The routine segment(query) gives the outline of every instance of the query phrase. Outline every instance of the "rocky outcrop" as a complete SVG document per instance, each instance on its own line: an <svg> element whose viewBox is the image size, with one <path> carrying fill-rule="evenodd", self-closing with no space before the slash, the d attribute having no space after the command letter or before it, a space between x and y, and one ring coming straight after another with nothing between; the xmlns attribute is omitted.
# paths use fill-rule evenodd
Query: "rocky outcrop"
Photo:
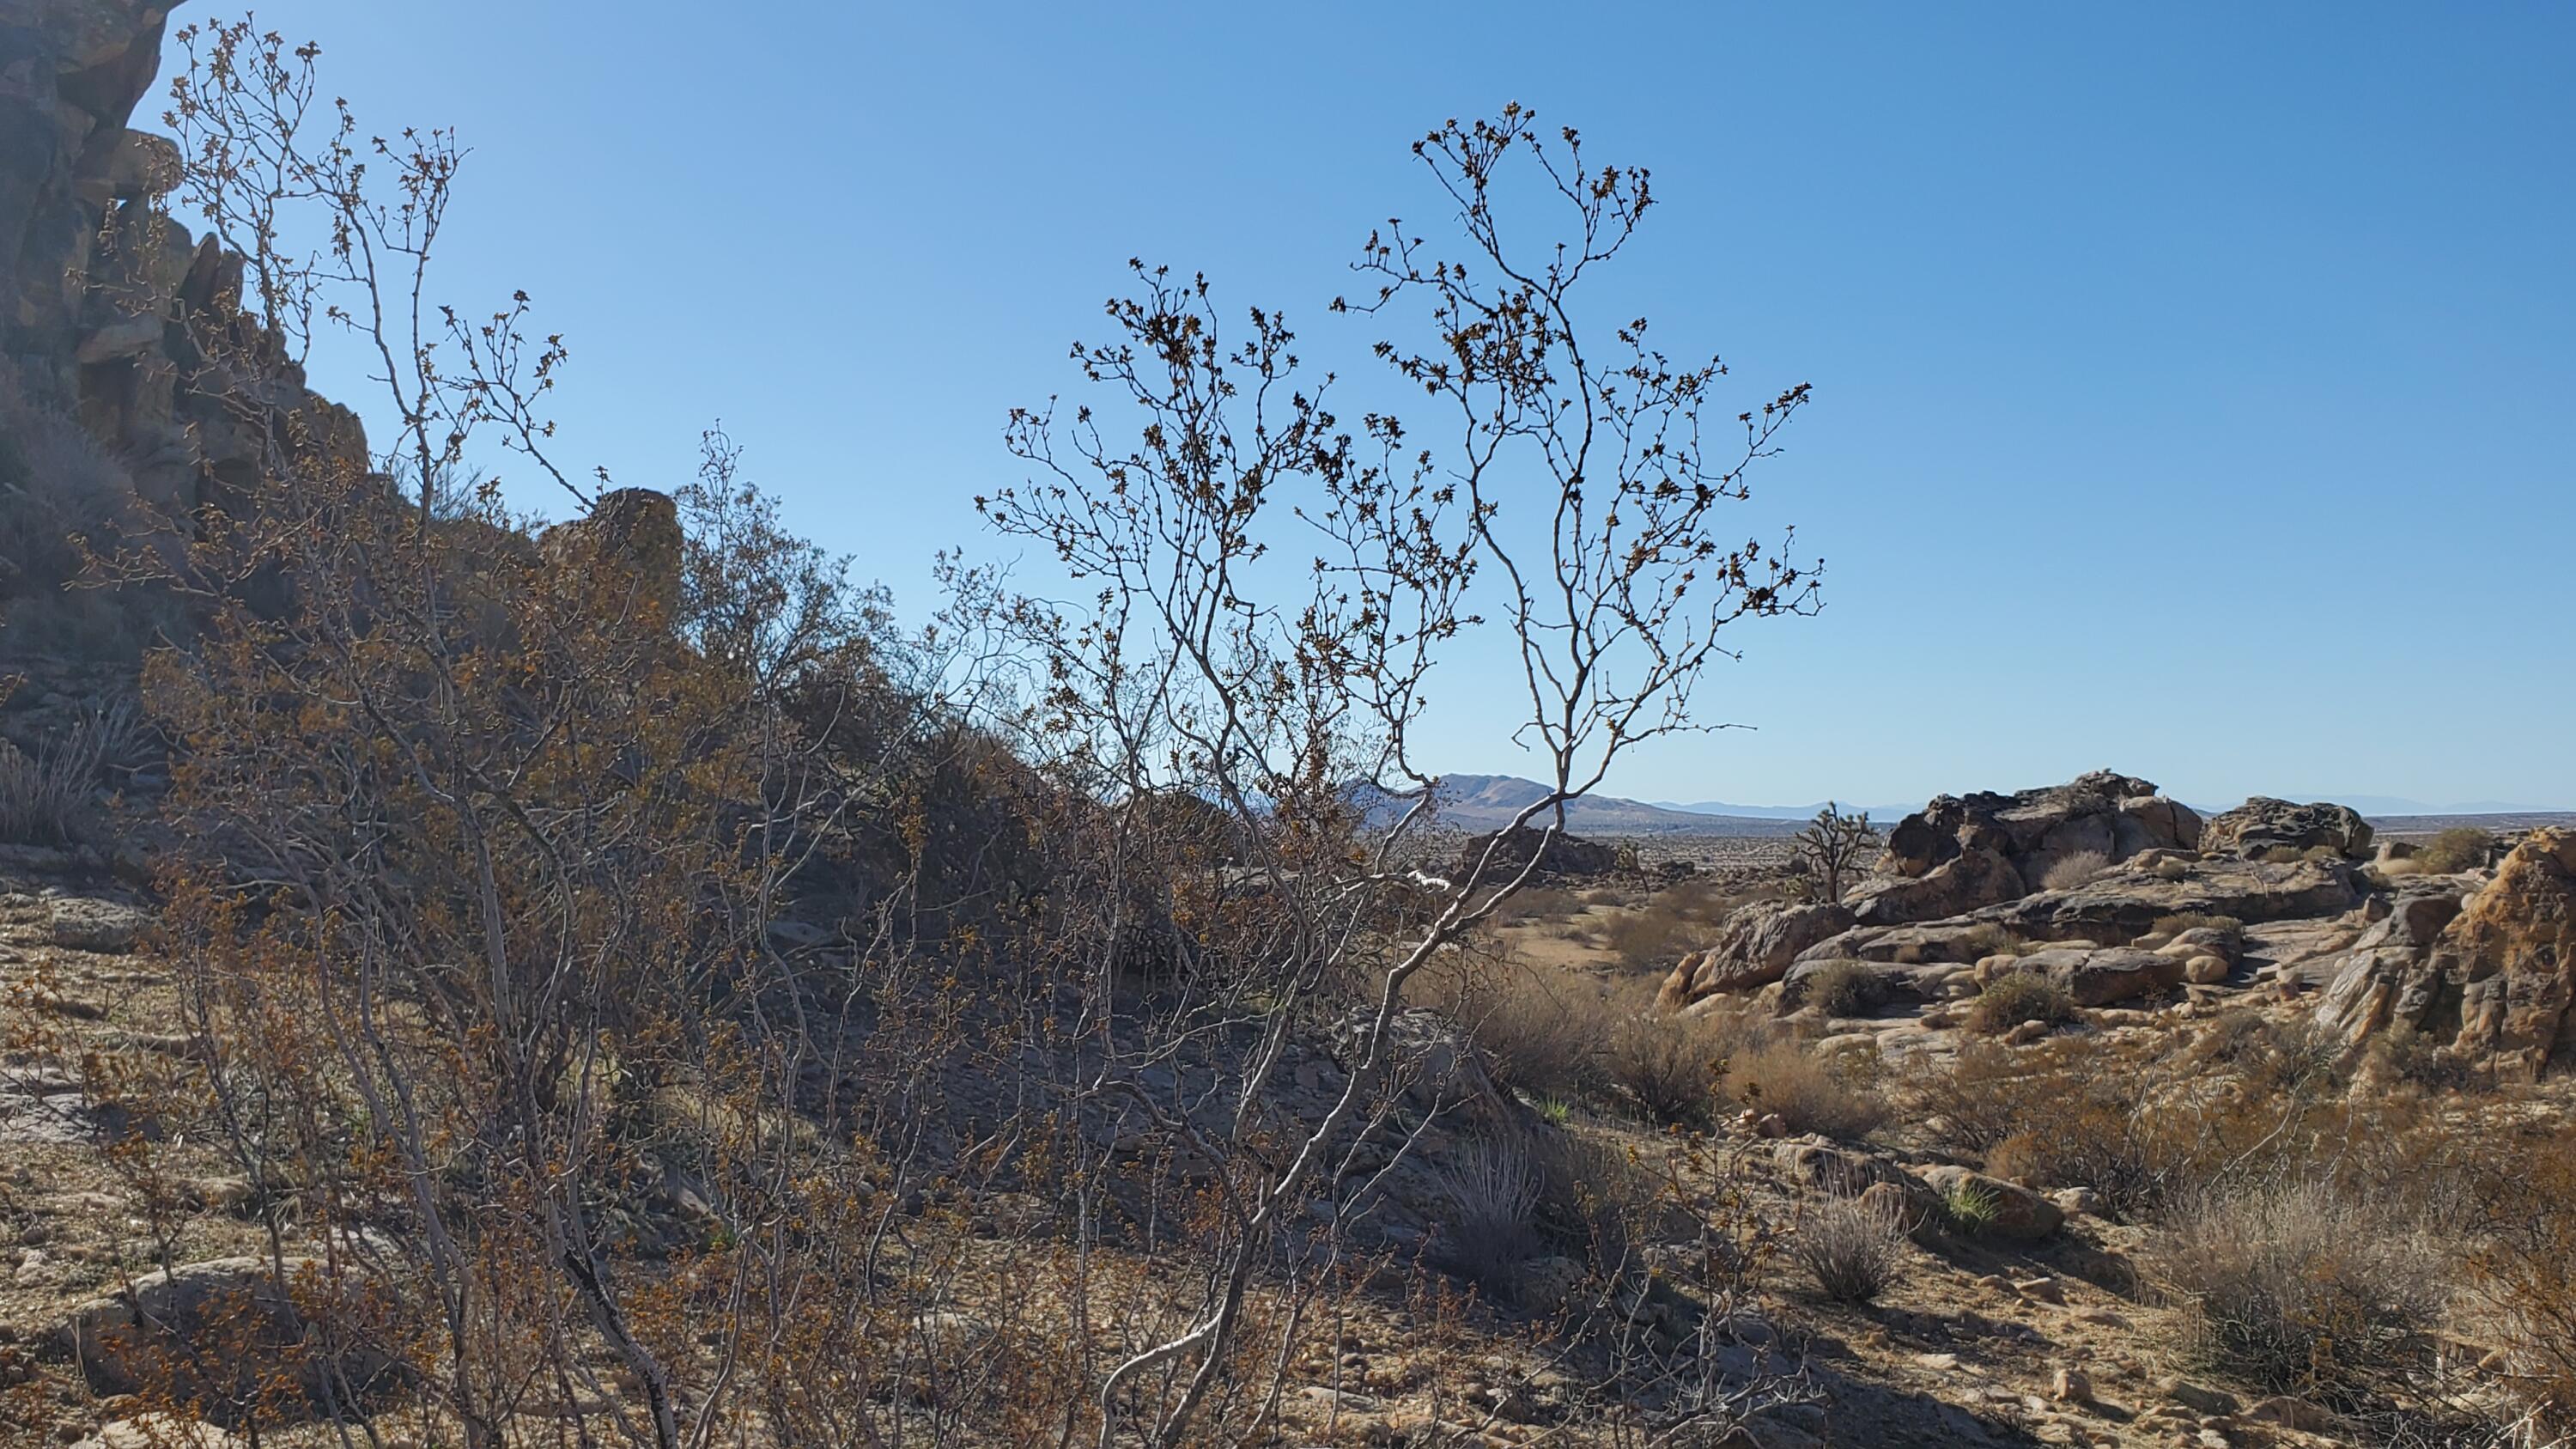
<svg viewBox="0 0 2576 1449"><path fill-rule="evenodd" d="M0 354L20 412L73 418L113 456L125 498L83 501L85 514L114 521L133 499L178 526L202 503L223 501L283 455L292 466L366 465L364 432L353 414L314 395L278 340L242 315L243 261L173 220L163 198L180 183L179 151L169 139L129 129L128 120L158 71L168 5L132 0L0 0ZM39 580L21 587L58 587L60 580Z"/></svg>
<svg viewBox="0 0 2576 1449"><path fill-rule="evenodd" d="M1561 832L1551 836L1539 826L1521 826L1516 829L1471 837L1464 843L1452 878L1465 879L1472 876L1489 843L1498 843L1491 862L1485 869L1483 878L1488 881L1508 880L1536 856L1537 866L1533 879L1584 878L1608 874L1616 868L1618 856L1615 847Z"/></svg>
<svg viewBox="0 0 2576 1449"><path fill-rule="evenodd" d="M2159 918L2177 915L2229 916L2246 923L2335 915L2360 905L2366 892L2354 868L2337 860L2276 865L2237 860L2202 859L2151 872L2129 869L2110 872L2073 890L2043 892L1977 914L2027 939L2129 941L2150 930Z"/></svg>
<svg viewBox="0 0 2576 1449"><path fill-rule="evenodd" d="M1838 904L1767 901L1741 907L1723 922L1711 947L1683 956L1665 982L1658 999L1660 1008L1673 1011L1709 995L1752 990L1782 979L1798 956L1819 942L1849 930L1854 923L1854 912Z"/></svg>
<svg viewBox="0 0 2576 1449"><path fill-rule="evenodd" d="M674 622L679 608L684 540L675 500L668 494L633 487L599 495L586 515L546 531L541 542L549 564L558 570L613 571L614 587L632 592L636 609L650 608L665 625Z"/></svg>
<svg viewBox="0 0 2576 1449"><path fill-rule="evenodd" d="M2253 860L2275 849L2303 853L2322 848L2349 860L2369 858L2373 829L2358 813L2345 806L2328 803L2300 804L2267 797L2252 797L2242 805L2209 819L2200 846L2210 853L2230 853Z"/></svg>
<svg viewBox="0 0 2576 1449"><path fill-rule="evenodd" d="M2064 1222L2064 1211L2041 1195L2014 1183L1955 1166L1937 1166L1924 1170L1922 1180L1943 1201L1951 1204L1970 1197L1978 1202L1982 1231L1996 1237L2024 1243L2043 1241L2057 1232Z"/></svg>
<svg viewBox="0 0 2576 1449"><path fill-rule="evenodd" d="M2319 1022L2355 1043L2390 1026L2408 1026L2446 1041L2453 1052L2509 1078L2532 1078L2576 1045L2576 830L2536 830L2505 856L2491 881L2464 898L2438 886L2396 900L2387 916L2372 926L2345 955L2317 1009Z"/></svg>
<svg viewBox="0 0 2576 1449"><path fill-rule="evenodd" d="M2038 885L2057 861L2093 853L2115 863L2150 849L2194 849L2201 843L2201 821L2188 807L2159 794L2152 782L2103 770L2064 784L2006 795L1991 792L1938 797L1890 831L1881 874L1922 883L1953 876L1930 890L1880 882L1867 883L1853 904L1865 923L1890 925L1960 913L2014 898Z"/></svg>

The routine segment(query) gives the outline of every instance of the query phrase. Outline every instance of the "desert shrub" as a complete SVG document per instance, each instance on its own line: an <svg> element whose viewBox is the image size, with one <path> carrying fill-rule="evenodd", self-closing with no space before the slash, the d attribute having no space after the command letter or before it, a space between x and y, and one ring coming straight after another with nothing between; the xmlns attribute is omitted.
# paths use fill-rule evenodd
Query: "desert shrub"
<svg viewBox="0 0 2576 1449"><path fill-rule="evenodd" d="M1857 1198L1835 1196L1812 1208L1799 1222L1789 1244L1789 1257L1806 1273L1820 1293L1839 1302L1864 1303L1874 1300L1895 1282L1901 1272L1906 1238L1903 1224L1891 1213Z"/></svg>
<svg viewBox="0 0 2576 1449"><path fill-rule="evenodd" d="M93 798L103 768L113 759L121 762L138 752L142 732L129 705L103 709L94 706L70 730L30 755L0 740L0 842L53 845L76 843L86 836L94 811Z"/></svg>
<svg viewBox="0 0 2576 1449"><path fill-rule="evenodd" d="M1549 1248L1607 1268L1627 1261L1637 1240L1652 1233L1671 1212L1658 1179L1617 1142L1568 1130L1541 1134L1532 1142L1531 1159L1538 1181L1537 1214L1541 1236Z"/></svg>
<svg viewBox="0 0 2576 1449"><path fill-rule="evenodd" d="M1586 902L1574 892L1565 888L1532 886L1521 889L1500 904L1494 914L1495 921L1505 923L1525 921L1561 920L1583 913Z"/></svg>
<svg viewBox="0 0 2576 1449"><path fill-rule="evenodd" d="M2448 1264L2427 1238L2411 1224L2325 1182L2292 1180L2244 1185L2200 1195L2173 1211L2160 1225L2147 1253L2150 1278L2164 1294L2191 1309L2190 1348L2204 1363L2269 1392L2300 1394L2343 1409L2372 1403L2422 1361L2448 1296Z"/></svg>
<svg viewBox="0 0 2576 1449"><path fill-rule="evenodd" d="M1721 1085L1728 1098L1757 1113L1778 1114L1793 1133L1815 1132L1841 1139L1857 1139L1884 1124L1890 1112L1883 1097L1835 1065L1819 1060L1807 1045L1792 1039L1777 1039L1745 1049L1728 1061Z"/></svg>
<svg viewBox="0 0 2576 1449"><path fill-rule="evenodd" d="M2025 1022L2038 1021L2054 1027L2078 1020L2081 1010L2067 989L2044 977L2024 971L2012 971L1987 984L1970 1006L1964 1024L1969 1030L1986 1035L1999 1034Z"/></svg>
<svg viewBox="0 0 2576 1449"><path fill-rule="evenodd" d="M1608 888L1598 888L1581 893L1580 900L1585 907L1615 907L1623 903L1624 897L1621 892Z"/></svg>
<svg viewBox="0 0 2576 1449"><path fill-rule="evenodd" d="M1595 985L1578 977L1540 972L1510 963L1495 963L1463 979L1425 978L1420 998L1462 1025L1480 1048L1501 1084L1529 1095L1560 1098L1593 1095L1603 1088L1599 1062L1616 1018L1642 1009L1642 1003L1613 1000Z"/></svg>
<svg viewBox="0 0 2576 1449"><path fill-rule="evenodd" d="M2452 874L2482 867L2487 864L2494 850L2494 838L2486 831L2472 827L2459 827L2445 830L2420 848L2411 859L2420 871L2438 874Z"/></svg>
<svg viewBox="0 0 2576 1449"><path fill-rule="evenodd" d="M1509 1295L1515 1287L1520 1266L1537 1254L1539 1243L1536 1218L1541 1181L1524 1150L1516 1144L1477 1140L1438 1169L1441 1192L1449 1211L1436 1248L1441 1265L1494 1294Z"/></svg>
<svg viewBox="0 0 2576 1449"><path fill-rule="evenodd" d="M2537 1442L2560 1443L2576 1431L2576 1133L2562 1127L2554 1136L2514 1144L2512 1170L2492 1172L2480 1187L2476 1208L2480 1243L2467 1260L2469 1288L2504 1342L2509 1386L2549 1436Z"/></svg>
<svg viewBox="0 0 2576 1449"><path fill-rule="evenodd" d="M1638 1012L1618 1021L1609 1031L1601 1059L1604 1077L1614 1094L1647 1120L1666 1125L1704 1122L1714 1104L1714 1092L1728 1064L1755 1051L1769 1039L1768 1027L1748 1016L1714 1012L1694 1017L1660 1017Z"/></svg>
<svg viewBox="0 0 2576 1449"><path fill-rule="evenodd" d="M2054 891L2074 890L2090 882L2109 870L2110 860L2106 853L2098 851L2083 851L2066 856L2051 864L2042 877L2042 888Z"/></svg>
<svg viewBox="0 0 2576 1449"><path fill-rule="evenodd" d="M1868 965L1857 961L1836 961L1828 964L1804 978L1801 983L1801 1001L1829 1016L1841 1017L1855 1016L1879 1006L1884 1001L1885 989L1879 974Z"/></svg>
<svg viewBox="0 0 2576 1449"><path fill-rule="evenodd" d="M2493 1072L2448 1048L2436 1034L2421 1030L2410 1023L2399 1022L2374 1037L2366 1052L2384 1078L2435 1092L2461 1092L2490 1089L2494 1086Z"/></svg>

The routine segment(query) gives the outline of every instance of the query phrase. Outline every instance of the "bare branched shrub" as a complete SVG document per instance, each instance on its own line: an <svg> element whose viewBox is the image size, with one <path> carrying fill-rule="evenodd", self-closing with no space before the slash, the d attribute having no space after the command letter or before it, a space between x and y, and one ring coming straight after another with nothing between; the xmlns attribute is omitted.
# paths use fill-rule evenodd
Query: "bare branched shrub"
<svg viewBox="0 0 2576 1449"><path fill-rule="evenodd" d="M2042 888L2052 891L2067 891L2079 888L2098 878L2110 868L2108 855L2099 851L2082 851L2061 858L2051 864L2042 876Z"/></svg>
<svg viewBox="0 0 2576 1449"><path fill-rule="evenodd" d="M1903 1270L1907 1238L1903 1222L1876 1203L1837 1195L1809 1206L1794 1228L1788 1247L1790 1257L1807 1275L1819 1292L1836 1301L1854 1303L1872 1302L1896 1282Z"/></svg>
<svg viewBox="0 0 2576 1449"><path fill-rule="evenodd" d="M2165 1293L2193 1310L2193 1346L2206 1364L2270 1392L2301 1394L2338 1407L2357 1408L2398 1388L2430 1355L2431 1339L2449 1295L2450 1269L2446 1259L2419 1229L2322 1181L2255 1182L2194 1196L2161 1221L2148 1256L2150 1276Z"/></svg>
<svg viewBox="0 0 2576 1449"><path fill-rule="evenodd" d="M1695 1017L1661 1017L1639 1012L1615 1025L1606 1043L1602 1068L1614 1091L1636 1112L1650 1122L1669 1125L1705 1122L1713 1108L1717 1082L1729 1059L1761 1039L1762 1031L1744 1018L1714 1012Z"/></svg>

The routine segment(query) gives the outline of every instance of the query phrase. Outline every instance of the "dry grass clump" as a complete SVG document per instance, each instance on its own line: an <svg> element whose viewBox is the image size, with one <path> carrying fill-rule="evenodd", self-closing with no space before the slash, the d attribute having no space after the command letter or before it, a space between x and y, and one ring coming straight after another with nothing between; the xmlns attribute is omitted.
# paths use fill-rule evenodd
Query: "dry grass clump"
<svg viewBox="0 0 2576 1449"><path fill-rule="evenodd" d="M2242 934L2245 922L2233 916L2208 913L2177 913L2161 916L2152 922L2148 931L2136 939L2135 944L2148 947L2163 944L2186 931L2198 929L2215 930L2231 936Z"/></svg>
<svg viewBox="0 0 2576 1449"><path fill-rule="evenodd" d="M1789 1255L1825 1296L1839 1302L1870 1303L1891 1287L1902 1271L1905 1236L1904 1225L1893 1214L1855 1197L1833 1197L1812 1208L1798 1223L1788 1245Z"/></svg>
<svg viewBox="0 0 2576 1449"><path fill-rule="evenodd" d="M1442 1266L1494 1294L1508 1296L1515 1288L1521 1266L1538 1254L1540 1243L1536 1222L1542 1180L1519 1145L1478 1139L1440 1169L1440 1185L1449 1210L1435 1251Z"/></svg>
<svg viewBox="0 0 2576 1449"><path fill-rule="evenodd" d="M1839 1139L1858 1139L1886 1123L1891 1109L1881 1095L1833 1064L1822 1061L1803 1043L1792 1039L1777 1039L1759 1044L1728 1061L1721 1087L1729 1099L1756 1113L1777 1114L1793 1133L1815 1132Z"/></svg>
<svg viewBox="0 0 2576 1449"><path fill-rule="evenodd" d="M2453 874L2484 867L2494 853L2495 839L2489 832L2473 827L2458 827L2443 831L2432 840L2418 849L2410 859L2417 872L2436 874Z"/></svg>
<svg viewBox="0 0 2576 1449"><path fill-rule="evenodd" d="M1997 1035L2023 1023L2035 1021L2053 1027L2070 1023L2080 1018L2080 1009L2068 990L2045 977L2015 970L1988 983L1970 1006L1963 1025L1970 1031L1985 1035Z"/></svg>
<svg viewBox="0 0 2576 1449"><path fill-rule="evenodd" d="M94 793L110 768L132 768L151 752L147 732L129 703L91 704L71 729L31 756L0 740L0 841L22 844L61 845L78 843L87 836L95 813Z"/></svg>
<svg viewBox="0 0 2576 1449"><path fill-rule="evenodd" d="M2205 1365L2273 1393L2297 1394L2348 1410L2378 1402L2429 1356L2430 1341L2449 1295L2449 1265L2430 1239L2412 1225L2327 1181L2299 1180L2245 1185L2198 1195L2166 1216L2147 1253L2149 1275L2163 1293L2193 1310L2189 1345Z"/></svg>
<svg viewBox="0 0 2576 1449"><path fill-rule="evenodd" d="M2107 854L2099 851L2085 851L2069 855L2051 864L2042 877L2042 888L2053 891L2065 891L2077 889L2099 877L2109 869L2111 863Z"/></svg>
<svg viewBox="0 0 2576 1449"><path fill-rule="evenodd" d="M1459 975L1422 978L1422 1000L1460 1024L1483 1052L1499 1083L1535 1097L1573 1097L1597 1092L1601 1084L1599 1059L1618 1016L1641 1009L1637 1003L1617 999L1594 983L1576 976L1541 972L1505 960Z"/></svg>

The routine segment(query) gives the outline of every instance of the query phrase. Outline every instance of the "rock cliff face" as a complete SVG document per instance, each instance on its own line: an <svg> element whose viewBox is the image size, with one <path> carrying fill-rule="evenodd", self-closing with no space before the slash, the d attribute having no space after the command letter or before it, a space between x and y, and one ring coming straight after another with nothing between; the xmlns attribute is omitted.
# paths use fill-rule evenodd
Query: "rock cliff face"
<svg viewBox="0 0 2576 1449"><path fill-rule="evenodd" d="M136 495L161 510L180 514L247 482L276 457L366 459L364 434L353 414L312 394L300 368L238 317L244 263L209 238L199 241L168 213L166 199L181 181L180 155L171 140L129 126L158 71L168 5L132 0L0 0L0 345L27 404L73 416L123 463Z"/></svg>
<svg viewBox="0 0 2576 1449"><path fill-rule="evenodd" d="M2392 1026L2409 1026L2447 1041L2453 1052L2510 1078L2533 1078L2576 1046L2576 830L2536 830L2506 855L2490 881L2464 895L2426 892L2401 901L2347 953L2319 1008L2319 1021L2355 1042Z"/></svg>

